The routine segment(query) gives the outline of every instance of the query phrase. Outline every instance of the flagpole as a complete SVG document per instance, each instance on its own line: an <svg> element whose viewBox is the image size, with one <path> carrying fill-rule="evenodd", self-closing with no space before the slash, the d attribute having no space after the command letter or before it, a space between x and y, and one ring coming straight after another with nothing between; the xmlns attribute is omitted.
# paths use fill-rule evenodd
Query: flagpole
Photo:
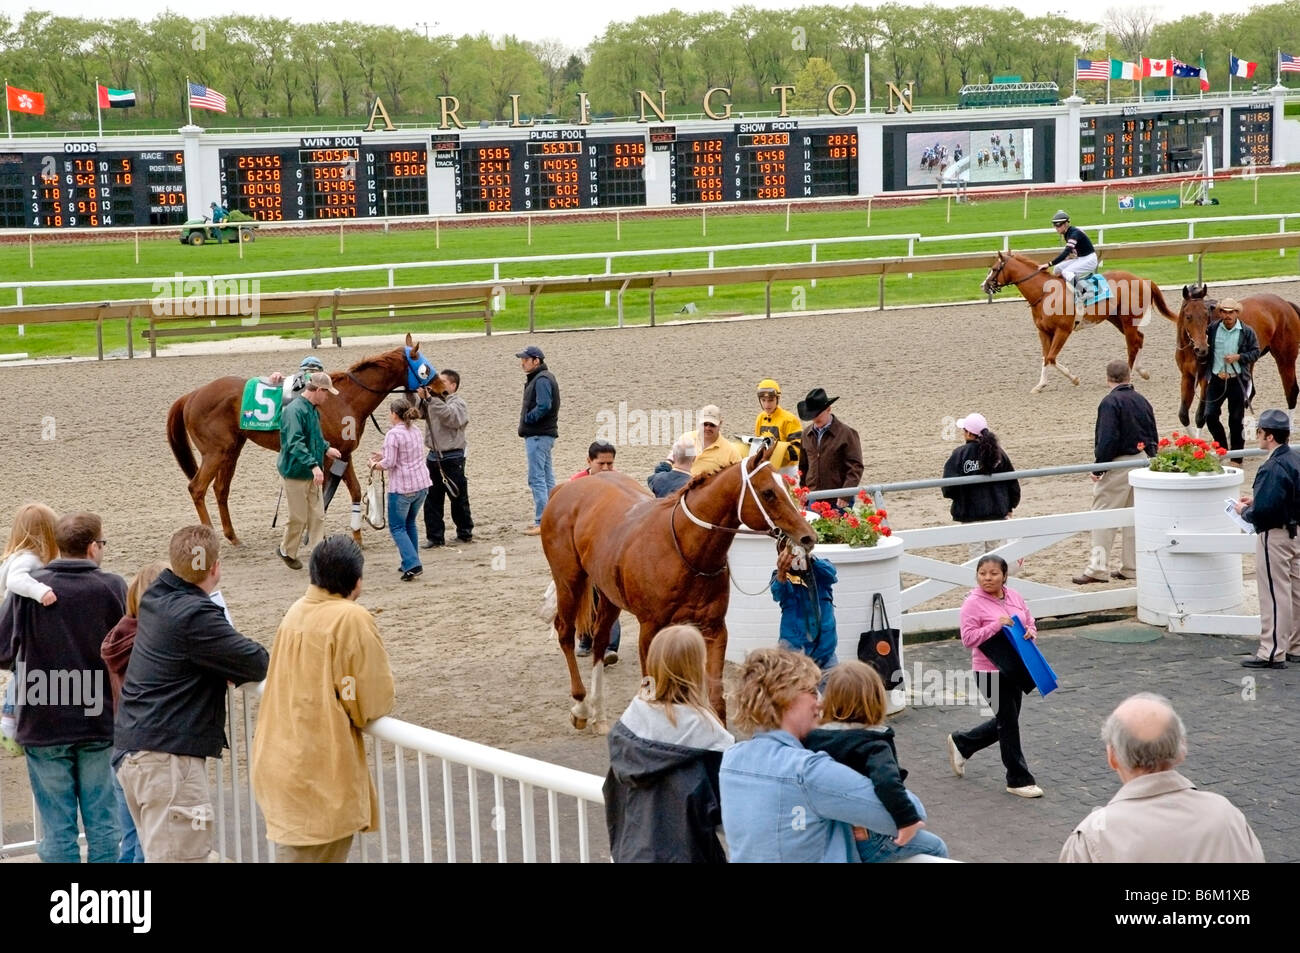
<svg viewBox="0 0 1300 953"><path fill-rule="evenodd" d="M1201 67L1201 72L1198 77L1198 85L1200 89L1200 93L1198 98L1203 99L1204 95L1204 83L1206 76L1203 66L1204 60L1204 52L1202 48L1199 53L1198 66ZM1230 86L1229 92L1231 92L1231 77L1228 85Z"/></svg>
<svg viewBox="0 0 1300 953"><path fill-rule="evenodd" d="M11 112L8 105L9 95L9 85L6 77L5 82L6 108L6 116L7 138L12 139L12 129Z"/></svg>
<svg viewBox="0 0 1300 953"><path fill-rule="evenodd" d="M1145 62L1140 50L1137 59L1137 68L1139 84L1139 101L1143 101L1143 82L1145 71Z"/></svg>
<svg viewBox="0 0 1300 953"><path fill-rule="evenodd" d="M100 104L99 88L100 88L97 76L95 80L96 90L96 101L98 125L98 136L101 140L103 137L102 122L102 108Z"/></svg>
<svg viewBox="0 0 1300 953"><path fill-rule="evenodd" d="M190 82L187 74L186 81L186 95L187 121L188 125L193 125L192 114L192 108L190 104L189 86Z"/></svg>
<svg viewBox="0 0 1300 953"><path fill-rule="evenodd" d="M1174 98L1173 89L1173 71L1172 66L1173 56L1172 51L1169 58L1166 62L1166 69L1169 81L1169 98L1172 103Z"/></svg>

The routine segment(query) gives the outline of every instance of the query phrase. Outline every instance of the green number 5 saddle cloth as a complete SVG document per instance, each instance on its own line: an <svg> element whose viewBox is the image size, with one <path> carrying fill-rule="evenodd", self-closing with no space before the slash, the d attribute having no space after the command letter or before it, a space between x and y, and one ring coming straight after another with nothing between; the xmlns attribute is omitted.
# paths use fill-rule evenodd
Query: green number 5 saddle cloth
<svg viewBox="0 0 1300 953"><path fill-rule="evenodd" d="M256 431L278 431L280 427L280 416L283 399L283 386L259 378L247 380L244 388L240 411L240 429Z"/></svg>

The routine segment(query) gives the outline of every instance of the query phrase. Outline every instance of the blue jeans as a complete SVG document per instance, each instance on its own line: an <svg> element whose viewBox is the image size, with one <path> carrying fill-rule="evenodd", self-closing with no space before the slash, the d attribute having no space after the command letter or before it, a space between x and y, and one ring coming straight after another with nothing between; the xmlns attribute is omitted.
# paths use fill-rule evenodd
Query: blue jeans
<svg viewBox="0 0 1300 953"><path fill-rule="evenodd" d="M936 835L926 830L921 830L916 832L910 841L902 847L895 844L893 836L870 832L867 840L856 843L861 860L865 863L881 863L899 860L908 857L922 854L945 858L949 856L945 842Z"/></svg>
<svg viewBox="0 0 1300 953"><path fill-rule="evenodd" d="M535 524L539 525L550 493L556 484L553 470L551 453L556 438L548 436L530 436L524 438L528 467L528 484L533 496L535 509Z"/></svg>
<svg viewBox="0 0 1300 953"><path fill-rule="evenodd" d="M610 640L606 651L618 651L621 638L621 620L616 619L611 629ZM578 639L579 644L590 648L592 641L589 636L579 636Z"/></svg>
<svg viewBox="0 0 1300 953"><path fill-rule="evenodd" d="M30 782L44 833L36 851L43 863L79 863L78 828L78 808L86 835L89 863L114 863L118 858L119 832L115 811L109 741L48 746L32 746L25 749Z"/></svg>
<svg viewBox="0 0 1300 953"><path fill-rule="evenodd" d="M145 858L133 820L126 802L124 793L114 771L112 773L112 783L120 832L122 837L118 858L118 863L145 863Z"/></svg>
<svg viewBox="0 0 1300 953"><path fill-rule="evenodd" d="M416 492L403 494L395 493L388 493L387 511L388 527L398 549L401 560L400 571L404 573L420 566L417 518L421 507L427 495L427 488Z"/></svg>

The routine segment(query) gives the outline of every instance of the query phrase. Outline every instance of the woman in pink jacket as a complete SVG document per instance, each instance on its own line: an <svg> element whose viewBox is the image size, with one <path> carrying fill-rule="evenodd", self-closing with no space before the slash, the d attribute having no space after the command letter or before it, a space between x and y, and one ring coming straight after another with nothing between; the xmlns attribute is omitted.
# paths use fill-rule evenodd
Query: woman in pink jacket
<svg viewBox="0 0 1300 953"><path fill-rule="evenodd" d="M1001 638L1002 627L1012 625L1012 616L1018 616L1026 628L1026 638L1036 638L1036 625L1021 595L1006 585L1008 565L1000 556L989 554L979 559L976 572L978 586L969 593L962 606L960 620L961 641L972 650L972 667L976 675L981 693L996 715L971 730L951 734L947 740L951 767L957 777L964 776L965 762L978 751L998 742L1006 772L1007 792L1026 798L1042 797L1043 792L1028 769L1021 747L1018 721L1023 693L1013 679L1002 677L997 667L980 648L990 638Z"/></svg>

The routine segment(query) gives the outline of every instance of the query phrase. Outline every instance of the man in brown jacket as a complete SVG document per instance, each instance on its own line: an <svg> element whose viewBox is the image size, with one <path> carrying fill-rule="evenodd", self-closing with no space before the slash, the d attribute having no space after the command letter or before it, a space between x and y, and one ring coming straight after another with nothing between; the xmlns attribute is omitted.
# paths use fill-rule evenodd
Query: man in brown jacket
<svg viewBox="0 0 1300 953"><path fill-rule="evenodd" d="M806 398L798 403L798 415L805 424L799 466L800 484L813 492L859 486L863 471L863 461L858 433L833 415L830 408L839 398L828 397L825 389L818 387L809 392ZM853 495L834 500L835 505L848 510L853 504Z"/></svg>
<svg viewBox="0 0 1300 953"><path fill-rule="evenodd" d="M1191 781L1174 770L1186 757L1186 735L1183 723L1166 698L1143 692L1124 700L1107 719L1102 729L1108 763L1124 784L1105 807L1094 810L1069 836L1059 856L1062 863L1116 862L1127 863L1263 863L1265 859L1260 844L1241 811L1219 794L1197 790Z"/></svg>

